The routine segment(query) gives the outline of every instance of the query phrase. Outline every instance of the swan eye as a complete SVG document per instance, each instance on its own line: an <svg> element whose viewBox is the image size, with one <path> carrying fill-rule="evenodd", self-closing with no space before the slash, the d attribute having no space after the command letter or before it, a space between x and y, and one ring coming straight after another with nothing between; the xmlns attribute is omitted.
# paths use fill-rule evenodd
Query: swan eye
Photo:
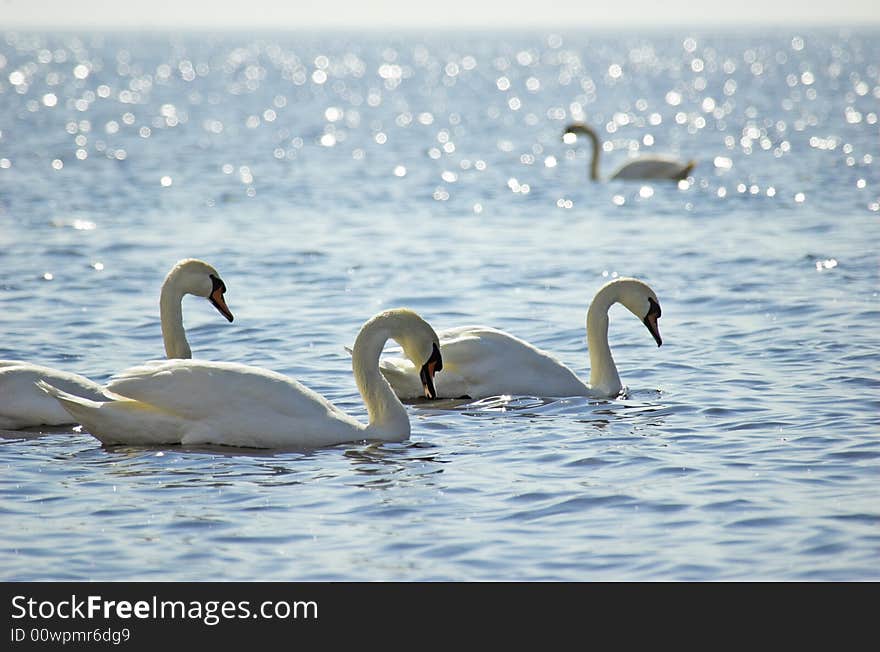
<svg viewBox="0 0 880 652"><path fill-rule="evenodd" d="M422 367L420 373L420 377L424 390L426 398L433 399L437 398L436 391L433 380L435 373L442 369L442 358L437 344L434 342L432 352L427 362Z"/></svg>
<svg viewBox="0 0 880 652"><path fill-rule="evenodd" d="M221 293L225 294L226 290L225 283L218 277L213 274L209 274L213 285L212 289L212 293L216 292L219 289Z"/></svg>
<svg viewBox="0 0 880 652"><path fill-rule="evenodd" d="M657 321L661 315L661 310L659 304L652 298L648 298L650 306L648 313L643 320L643 322L655 340L658 346L662 346L662 339L659 332Z"/></svg>
<svg viewBox="0 0 880 652"><path fill-rule="evenodd" d="M432 353L427 363L435 362L434 371L436 372L442 370L443 366L442 357L437 343L434 343Z"/></svg>
<svg viewBox="0 0 880 652"><path fill-rule="evenodd" d="M233 315L226 304L224 296L226 289L224 282L219 278L212 274L209 275L213 285L212 290L208 297L209 300L222 315L231 323L234 319Z"/></svg>

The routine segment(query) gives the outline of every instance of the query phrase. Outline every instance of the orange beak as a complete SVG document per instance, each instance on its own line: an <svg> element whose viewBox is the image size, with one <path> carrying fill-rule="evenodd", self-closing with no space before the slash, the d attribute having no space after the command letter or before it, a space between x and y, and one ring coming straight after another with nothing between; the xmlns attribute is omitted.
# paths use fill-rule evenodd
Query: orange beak
<svg viewBox="0 0 880 652"><path fill-rule="evenodd" d="M420 372L420 378L423 385L425 398L436 399L437 395L433 380L436 372L442 370L443 366L442 359L439 349L435 343L432 354L429 359L422 368Z"/></svg>
<svg viewBox="0 0 880 652"><path fill-rule="evenodd" d="M234 317L227 305L225 301L224 294L225 287L219 286L213 290L209 297L210 301L215 307L229 322L233 321Z"/></svg>

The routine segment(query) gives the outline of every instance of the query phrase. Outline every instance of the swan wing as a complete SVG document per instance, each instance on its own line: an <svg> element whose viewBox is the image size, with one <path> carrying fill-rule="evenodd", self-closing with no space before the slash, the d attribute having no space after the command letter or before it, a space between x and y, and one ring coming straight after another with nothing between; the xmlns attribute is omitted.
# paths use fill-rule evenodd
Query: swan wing
<svg viewBox="0 0 880 652"><path fill-rule="evenodd" d="M444 367L434 380L439 397L448 398L468 397L475 399L501 395L565 396L586 394L588 390L572 371L552 355L506 332L486 326L463 326L439 332ZM417 372L412 364L404 359L383 360L380 368L394 389L414 393L398 394L404 398L413 398L421 395Z"/></svg>
<svg viewBox="0 0 880 652"><path fill-rule="evenodd" d="M107 390L115 394L147 403L189 418L202 418L221 409L226 412L242 407L268 409L285 416L292 416L338 410L325 398L294 379L279 373L258 367L230 362L216 362L186 359L152 361L126 370L114 376L107 385Z"/></svg>
<svg viewBox="0 0 880 652"><path fill-rule="evenodd" d="M353 433L364 427L320 395L293 379L272 371L237 363L188 360L151 361L121 372L108 383L106 390L112 400L97 406L85 404L79 406L79 417L90 432L104 442L143 443L221 444L226 445L278 448L314 447L351 440ZM100 423L81 412L90 412L96 418L101 410L105 412Z"/></svg>

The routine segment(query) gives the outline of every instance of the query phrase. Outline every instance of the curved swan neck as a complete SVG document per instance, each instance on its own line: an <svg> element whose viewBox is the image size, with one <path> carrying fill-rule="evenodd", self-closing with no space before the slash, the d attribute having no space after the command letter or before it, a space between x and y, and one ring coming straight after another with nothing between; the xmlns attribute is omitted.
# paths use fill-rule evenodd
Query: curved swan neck
<svg viewBox="0 0 880 652"><path fill-rule="evenodd" d="M599 180L599 160L601 152L601 146L598 135L594 129L586 124L577 123L569 126L567 131L586 135L590 139L592 146L592 156L590 166L590 178L593 182Z"/></svg>
<svg viewBox="0 0 880 652"><path fill-rule="evenodd" d="M592 155L590 167L590 177L591 181L599 181L599 160L601 152L601 147L598 136L592 129L588 129L586 132L592 143Z"/></svg>
<svg viewBox="0 0 880 652"><path fill-rule="evenodd" d="M399 319L392 313L385 312L375 317L363 326L355 341L352 352L352 364L353 372L358 389L368 410L369 422L367 428L372 438L400 440L408 438L410 433L410 423L406 409L394 393L391 387L379 370L379 359L386 341L397 333L400 328Z"/></svg>
<svg viewBox="0 0 880 652"><path fill-rule="evenodd" d="M192 357L191 350L186 338L182 314L182 300L184 293L178 286L173 272L166 277L160 293L160 315L161 327L167 359L188 359Z"/></svg>
<svg viewBox="0 0 880 652"><path fill-rule="evenodd" d="M587 311L586 330L590 361L590 388L607 396L616 396L622 388L617 368L612 356L608 340L608 310L617 300L613 285L603 287L595 296Z"/></svg>

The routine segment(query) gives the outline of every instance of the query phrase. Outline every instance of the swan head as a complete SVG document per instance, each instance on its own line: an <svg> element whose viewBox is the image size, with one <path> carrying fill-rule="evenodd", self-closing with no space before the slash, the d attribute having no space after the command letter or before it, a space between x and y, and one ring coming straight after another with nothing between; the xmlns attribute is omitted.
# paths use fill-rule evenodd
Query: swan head
<svg viewBox="0 0 880 652"><path fill-rule="evenodd" d="M662 340L659 330L658 320L662 313L659 301L655 292L644 282L634 278L619 278L610 283L605 287L613 287L617 296L617 301L623 305L639 319L643 322L655 340L658 347L662 345Z"/></svg>
<svg viewBox="0 0 880 652"><path fill-rule="evenodd" d="M594 140L598 138L596 131L587 124L579 122L573 122L566 126L563 131L562 136L563 141L570 145L576 141L576 134L582 134L587 136Z"/></svg>
<svg viewBox="0 0 880 652"><path fill-rule="evenodd" d="M207 298L214 306L230 323L235 319L225 301L226 286L216 269L207 263L197 259L185 259L178 262L172 269L166 278L166 283L174 284L181 294L191 294Z"/></svg>
<svg viewBox="0 0 880 652"><path fill-rule="evenodd" d="M392 312L400 322L400 326L391 336L402 348L405 356L420 370L419 374L426 398L435 399L437 396L434 384L434 375L443 369L443 365L438 336L432 327L416 313L407 309L397 309Z"/></svg>

